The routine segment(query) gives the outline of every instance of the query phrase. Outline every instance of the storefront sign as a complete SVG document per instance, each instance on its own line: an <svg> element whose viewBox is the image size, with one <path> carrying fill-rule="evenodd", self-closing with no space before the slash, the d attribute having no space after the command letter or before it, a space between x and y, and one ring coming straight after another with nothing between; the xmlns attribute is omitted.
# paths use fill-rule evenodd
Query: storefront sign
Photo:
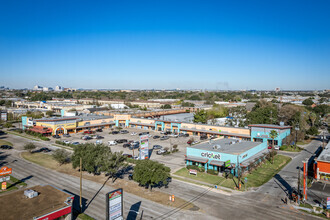
<svg viewBox="0 0 330 220"><path fill-rule="evenodd" d="M229 167L231 164L230 160L227 160L225 163L225 167Z"/></svg>
<svg viewBox="0 0 330 220"><path fill-rule="evenodd" d="M220 154L216 154L207 152L203 153L205 152L201 153L201 156L204 157L211 158L212 159L216 159L220 160L221 156Z"/></svg>
<svg viewBox="0 0 330 220"><path fill-rule="evenodd" d="M123 219L123 191L121 188L108 193L107 194L106 198L107 208L107 214L106 219L109 220L119 220Z"/></svg>
<svg viewBox="0 0 330 220"><path fill-rule="evenodd" d="M1 168L0 171L0 176L7 175L13 174L12 173L12 168L9 168L5 166Z"/></svg>
<svg viewBox="0 0 330 220"><path fill-rule="evenodd" d="M197 175L197 170L191 169L189 169L189 174L192 174Z"/></svg>
<svg viewBox="0 0 330 220"><path fill-rule="evenodd" d="M10 180L10 176L4 176L6 177L1 177L0 180L0 182L9 181Z"/></svg>
<svg viewBox="0 0 330 220"><path fill-rule="evenodd" d="M2 182L2 187L1 188L2 190L6 190L7 186L7 183L6 182Z"/></svg>

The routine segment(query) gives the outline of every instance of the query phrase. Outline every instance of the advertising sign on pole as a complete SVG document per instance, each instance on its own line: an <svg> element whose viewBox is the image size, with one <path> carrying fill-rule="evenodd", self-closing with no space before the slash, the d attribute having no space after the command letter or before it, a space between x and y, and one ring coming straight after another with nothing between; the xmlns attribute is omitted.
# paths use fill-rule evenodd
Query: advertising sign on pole
<svg viewBox="0 0 330 220"><path fill-rule="evenodd" d="M2 167L1 166L0 172L0 176L7 175L13 174L12 173L12 168L9 168L6 166Z"/></svg>
<svg viewBox="0 0 330 220"><path fill-rule="evenodd" d="M109 220L122 220L123 218L123 190L124 189L120 188L106 194L106 202L107 206L106 207L106 219Z"/></svg>
<svg viewBox="0 0 330 220"><path fill-rule="evenodd" d="M7 186L7 183L6 182L2 182L2 187L1 188L2 190L6 190Z"/></svg>
<svg viewBox="0 0 330 220"><path fill-rule="evenodd" d="M149 155L148 140L148 134L144 134L146 135L140 135L140 160L148 159Z"/></svg>
<svg viewBox="0 0 330 220"><path fill-rule="evenodd" d="M330 197L327 197L327 209L330 209Z"/></svg>
<svg viewBox="0 0 330 220"><path fill-rule="evenodd" d="M225 163L225 167L229 167L231 164L230 160L227 160Z"/></svg>

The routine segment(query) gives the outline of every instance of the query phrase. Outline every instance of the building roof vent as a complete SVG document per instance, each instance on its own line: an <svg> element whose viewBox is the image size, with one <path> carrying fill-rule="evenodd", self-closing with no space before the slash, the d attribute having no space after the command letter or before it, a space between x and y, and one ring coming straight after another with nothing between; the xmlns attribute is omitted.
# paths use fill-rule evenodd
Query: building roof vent
<svg viewBox="0 0 330 220"><path fill-rule="evenodd" d="M24 191L24 195L28 198L33 198L38 196L38 192L37 192L33 190L29 189Z"/></svg>

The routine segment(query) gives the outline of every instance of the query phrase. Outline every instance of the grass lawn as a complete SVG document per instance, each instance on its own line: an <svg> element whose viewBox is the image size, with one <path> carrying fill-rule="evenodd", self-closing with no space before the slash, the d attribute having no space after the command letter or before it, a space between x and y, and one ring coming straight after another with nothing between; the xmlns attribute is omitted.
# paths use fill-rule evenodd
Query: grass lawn
<svg viewBox="0 0 330 220"><path fill-rule="evenodd" d="M0 194L4 192L13 191L11 190L16 190L27 185L26 183L22 182L21 181L17 179L12 176L10 176L10 181L7 182L7 187L6 191L1 191L0 189Z"/></svg>
<svg viewBox="0 0 330 220"><path fill-rule="evenodd" d="M272 164L268 161L266 161L259 167L253 171L252 170L251 174L244 175L241 181L244 181L245 176L248 179L247 184L247 188L252 187L259 187L267 182L276 174L288 163L291 161L291 158L286 156L280 155L276 155L274 159L274 164ZM232 179L226 179L222 177L205 173L198 172L197 176L193 175L189 175L189 171L185 168L183 168L174 173L174 174L191 179L192 180L196 180L211 184L229 188L233 189L237 188L238 180L236 177ZM242 186L241 190L244 190L244 182Z"/></svg>
<svg viewBox="0 0 330 220"><path fill-rule="evenodd" d="M85 220L95 220L95 219L83 213L82 213L78 215L78 219Z"/></svg>
<svg viewBox="0 0 330 220"><path fill-rule="evenodd" d="M199 208L192 203L182 199L180 197L176 197L175 202L170 202L168 198L169 198L170 194L165 193L155 190L151 191L142 187L139 187L137 183L133 181L129 181L122 179L117 179L113 184L111 180L107 181L107 184L115 188L121 188L125 191L161 204L173 207L175 208L180 207L185 210L198 210ZM61 165L53 159L51 155L46 154L42 153L36 153L22 152L21 155L24 159L37 164L44 167L74 176L80 177L80 172L77 170L72 168L72 163ZM94 175L83 172L83 178L86 179L103 184L108 178L103 175Z"/></svg>
<svg viewBox="0 0 330 220"><path fill-rule="evenodd" d="M19 136L25 138L32 140L40 141L40 139L34 137L26 134L15 132L7 131L7 133Z"/></svg>
<svg viewBox="0 0 330 220"><path fill-rule="evenodd" d="M284 151L293 152L299 152L303 150L304 149L300 147L295 145L284 145L280 147L280 150Z"/></svg>
<svg viewBox="0 0 330 220"><path fill-rule="evenodd" d="M7 145L12 146L14 145L10 142L2 140L0 140L0 146L3 145Z"/></svg>

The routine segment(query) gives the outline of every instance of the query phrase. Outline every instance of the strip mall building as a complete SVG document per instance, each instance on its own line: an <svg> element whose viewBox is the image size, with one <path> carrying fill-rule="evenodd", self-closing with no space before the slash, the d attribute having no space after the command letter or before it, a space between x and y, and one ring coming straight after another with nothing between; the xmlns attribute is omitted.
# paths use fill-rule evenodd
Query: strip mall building
<svg viewBox="0 0 330 220"><path fill-rule="evenodd" d="M320 154L317 159L315 159L314 169L315 171L315 177L317 180L326 181L330 181L330 142L329 142L324 149Z"/></svg>
<svg viewBox="0 0 330 220"><path fill-rule="evenodd" d="M203 135L227 138L235 138L240 140L271 144L272 140L269 136L270 130L276 130L279 134L277 138L275 138L275 145L281 146L284 138L290 134L290 126L266 125L249 125L249 128L244 128L220 126L216 126L204 124L188 123L173 121L168 121L155 119L137 118L127 114L116 114L112 116L95 115L87 115L63 117L35 119L24 117L22 117L22 121L23 129L28 128L41 133L50 135L72 133L77 133L86 130L94 130L100 128L110 128L116 126L137 128L145 130L168 131L174 133L186 133L190 135L195 135L199 136Z"/></svg>

